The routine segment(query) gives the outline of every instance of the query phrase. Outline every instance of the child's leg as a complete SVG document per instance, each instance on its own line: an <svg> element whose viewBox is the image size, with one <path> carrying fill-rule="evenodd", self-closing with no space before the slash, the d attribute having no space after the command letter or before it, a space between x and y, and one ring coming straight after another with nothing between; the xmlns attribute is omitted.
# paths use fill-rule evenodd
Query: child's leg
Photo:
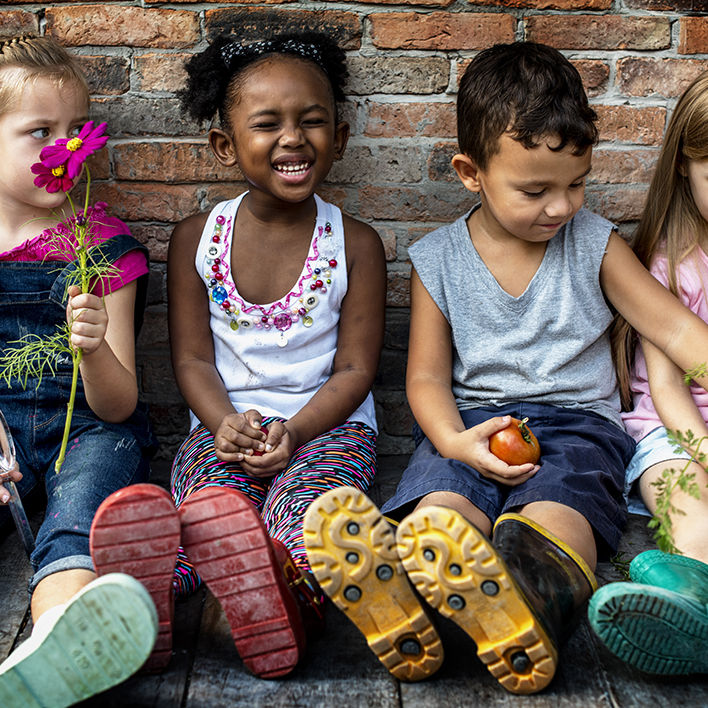
<svg viewBox="0 0 708 708"><path fill-rule="evenodd" d="M40 616L55 606L66 603L78 592L96 578L96 574L92 571L81 568L76 568L54 573L43 578L36 586L31 598L31 612L33 620L36 623Z"/></svg>
<svg viewBox="0 0 708 708"><path fill-rule="evenodd" d="M345 486L354 487L364 492L368 490L376 471L375 433L362 423L347 423L317 437L297 450L286 469L275 477L264 501L262 514L265 525L271 537L281 542L289 551L296 565L302 570L310 570L303 539L303 518L310 504L325 491Z"/></svg>
<svg viewBox="0 0 708 708"><path fill-rule="evenodd" d="M519 514L535 522L547 530L566 544L582 557L592 571L596 568L597 557L597 551L592 527L581 513L567 506L554 502L545 501L528 504L520 509Z"/></svg>
<svg viewBox="0 0 708 708"><path fill-rule="evenodd" d="M89 537L92 520L98 507L104 499L117 490L132 483L143 480L147 475L148 465L133 435L123 427L100 423L87 424L79 419L71 436L65 459L60 472L55 474L52 466L45 478L47 497L47 508L44 520L39 530L31 560L36 571L30 583L32 616L35 621L50 608L63 603L95 578L94 568L90 553Z"/></svg>
<svg viewBox="0 0 708 708"><path fill-rule="evenodd" d="M671 495L671 503L680 513L669 514L672 524L674 543L682 554L708 563L708 496L708 473L700 464L692 462L686 470L688 474L695 474L695 481L698 485L699 499L693 497L677 487ZM684 469L687 460L677 459L660 463L648 468L640 477L639 484L641 496L652 515L656 509L657 488L652 486L662 475L665 469Z"/></svg>
<svg viewBox="0 0 708 708"><path fill-rule="evenodd" d="M452 492L433 492L423 497L418 503L415 508L416 510L431 506L439 506L454 509L486 535L491 535L492 523L488 516L483 512L468 499L460 494Z"/></svg>
<svg viewBox="0 0 708 708"><path fill-rule="evenodd" d="M266 481L247 476L238 466L226 463L216 458L213 435L201 424L194 429L180 447L173 463L171 477L171 491L177 509L194 493L207 487L226 487L242 492L260 511L268 488ZM174 578L175 591L180 595L192 592L200 585L200 578L181 547L180 547Z"/></svg>

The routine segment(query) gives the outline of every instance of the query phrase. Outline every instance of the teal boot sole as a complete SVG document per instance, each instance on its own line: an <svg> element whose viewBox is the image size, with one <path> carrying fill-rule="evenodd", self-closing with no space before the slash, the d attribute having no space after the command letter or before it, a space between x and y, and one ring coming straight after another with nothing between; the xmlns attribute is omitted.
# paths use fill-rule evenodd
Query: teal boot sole
<svg viewBox="0 0 708 708"><path fill-rule="evenodd" d="M599 589L590 600L588 615L592 628L608 649L621 660L644 672L661 675L684 675L708 673L708 607L675 592L656 587L631 583L612 583Z"/></svg>

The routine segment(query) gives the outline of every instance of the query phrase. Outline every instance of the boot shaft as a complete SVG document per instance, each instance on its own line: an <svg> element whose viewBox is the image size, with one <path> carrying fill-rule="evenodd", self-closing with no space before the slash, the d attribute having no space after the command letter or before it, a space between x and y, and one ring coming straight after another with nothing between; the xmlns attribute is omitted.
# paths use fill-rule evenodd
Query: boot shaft
<svg viewBox="0 0 708 708"><path fill-rule="evenodd" d="M582 558L558 538L531 520L516 514L503 514L496 522L493 533L493 545L509 568L531 607L547 631L558 645L566 639L577 624L587 600L597 587L594 575Z"/></svg>

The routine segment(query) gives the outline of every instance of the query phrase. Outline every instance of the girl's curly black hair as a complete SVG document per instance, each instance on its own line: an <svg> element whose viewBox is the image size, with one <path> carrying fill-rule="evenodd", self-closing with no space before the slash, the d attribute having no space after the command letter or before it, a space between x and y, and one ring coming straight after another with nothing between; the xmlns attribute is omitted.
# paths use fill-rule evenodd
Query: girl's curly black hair
<svg viewBox="0 0 708 708"><path fill-rule="evenodd" d="M330 84L335 104L344 101L343 88L348 74L344 52L331 37L321 32L311 31L277 34L260 41L243 44L233 35L221 35L204 51L191 57L185 64L188 77L185 89L179 92L182 107L194 118L200 121L211 120L217 112L222 126L228 127L227 114L236 97L238 90L238 78L246 68L269 56L278 55L290 55L315 64L324 72Z"/></svg>

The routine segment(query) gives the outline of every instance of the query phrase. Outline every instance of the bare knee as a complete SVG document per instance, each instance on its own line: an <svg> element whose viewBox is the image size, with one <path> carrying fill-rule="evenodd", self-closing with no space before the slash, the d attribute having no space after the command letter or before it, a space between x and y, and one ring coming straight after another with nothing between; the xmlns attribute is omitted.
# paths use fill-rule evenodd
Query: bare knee
<svg viewBox="0 0 708 708"><path fill-rule="evenodd" d="M458 512L466 519L472 523L484 533L490 535L492 526L491 520L477 507L468 499L462 495L453 492L443 491L429 493L421 499L416 506L416 510L428 506L441 506L453 509Z"/></svg>

